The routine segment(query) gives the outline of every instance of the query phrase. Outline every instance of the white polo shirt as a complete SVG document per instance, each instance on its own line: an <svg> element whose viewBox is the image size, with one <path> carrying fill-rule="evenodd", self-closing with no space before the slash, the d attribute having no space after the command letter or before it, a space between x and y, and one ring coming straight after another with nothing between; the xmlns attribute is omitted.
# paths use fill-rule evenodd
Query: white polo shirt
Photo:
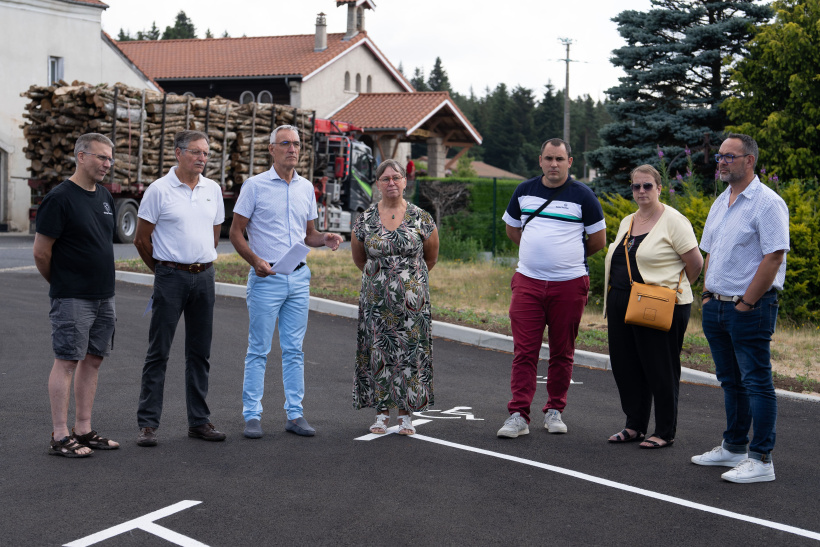
<svg viewBox="0 0 820 547"><path fill-rule="evenodd" d="M214 244L214 227L224 222L224 204L219 184L200 175L198 183L193 190L179 180L175 173L177 167L173 166L167 175L149 185L141 201L138 214L139 218L156 225L152 235L153 249L153 258L159 261L168 261L186 264L212 262L218 257Z"/></svg>

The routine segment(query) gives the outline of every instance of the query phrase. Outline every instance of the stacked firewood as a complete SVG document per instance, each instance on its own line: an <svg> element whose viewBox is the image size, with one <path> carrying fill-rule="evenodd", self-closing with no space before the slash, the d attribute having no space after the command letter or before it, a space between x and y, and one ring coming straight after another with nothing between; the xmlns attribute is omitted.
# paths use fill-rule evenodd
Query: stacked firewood
<svg viewBox="0 0 820 547"><path fill-rule="evenodd" d="M207 99L165 94L119 84L94 86L76 81L69 85L64 82L50 86L33 86L20 95L29 99L24 116L27 121L22 127L27 142L26 157L31 160L31 177L54 185L74 173L73 147L78 137L87 132L103 133L115 143L115 165L105 182L124 192L141 193L141 187L162 176L177 162L174 153L174 135L185 128L203 131L209 136L211 155L204 175L222 184L224 190L235 189L250 176L270 169L271 160L268 148L270 133L275 126L286 124L298 127L303 145L297 171L309 179L313 166L313 112L282 105L252 103L241 104L218 97Z"/></svg>

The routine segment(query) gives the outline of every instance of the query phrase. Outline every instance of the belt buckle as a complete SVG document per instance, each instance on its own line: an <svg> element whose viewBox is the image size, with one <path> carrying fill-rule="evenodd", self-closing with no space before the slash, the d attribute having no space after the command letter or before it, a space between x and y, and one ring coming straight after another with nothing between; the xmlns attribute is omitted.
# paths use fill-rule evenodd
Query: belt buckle
<svg viewBox="0 0 820 547"><path fill-rule="evenodd" d="M196 263L194 264L190 264L187 270L191 273L199 273L203 270L201 270L201 265L200 263Z"/></svg>

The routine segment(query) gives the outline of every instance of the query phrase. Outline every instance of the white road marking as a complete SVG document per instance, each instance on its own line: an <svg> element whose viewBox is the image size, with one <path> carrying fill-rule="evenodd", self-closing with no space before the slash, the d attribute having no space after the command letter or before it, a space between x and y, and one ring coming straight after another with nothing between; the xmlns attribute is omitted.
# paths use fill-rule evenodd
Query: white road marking
<svg viewBox="0 0 820 547"><path fill-rule="evenodd" d="M475 453L498 458L534 467L569 476L601 485L659 500L685 507L759 525L816 540L820 540L820 533L750 516L706 505L601 478L576 471L500 453L442 440L416 433L412 438Z"/></svg>
<svg viewBox="0 0 820 547"><path fill-rule="evenodd" d="M20 267L4 268L0 269L0 273L7 272L17 271L21 271L36 270L36 266L22 266Z"/></svg>
<svg viewBox="0 0 820 547"><path fill-rule="evenodd" d="M202 503L201 501L185 500L175 504L148 514L138 518L93 534L64 545L63 547L86 547L106 540L134 529L139 529L162 538L176 545L183 547L208 547L207 545L154 523L155 521Z"/></svg>

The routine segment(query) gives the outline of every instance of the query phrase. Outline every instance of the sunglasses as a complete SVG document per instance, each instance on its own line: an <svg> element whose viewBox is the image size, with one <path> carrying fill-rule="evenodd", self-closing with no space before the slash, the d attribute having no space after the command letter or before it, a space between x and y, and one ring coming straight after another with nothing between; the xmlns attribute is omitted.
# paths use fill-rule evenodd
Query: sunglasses
<svg viewBox="0 0 820 547"><path fill-rule="evenodd" d="M642 187L644 191L648 191L655 187L654 183L642 183L644 184L637 183L633 183L632 185L631 183L632 190L635 192L639 191Z"/></svg>

